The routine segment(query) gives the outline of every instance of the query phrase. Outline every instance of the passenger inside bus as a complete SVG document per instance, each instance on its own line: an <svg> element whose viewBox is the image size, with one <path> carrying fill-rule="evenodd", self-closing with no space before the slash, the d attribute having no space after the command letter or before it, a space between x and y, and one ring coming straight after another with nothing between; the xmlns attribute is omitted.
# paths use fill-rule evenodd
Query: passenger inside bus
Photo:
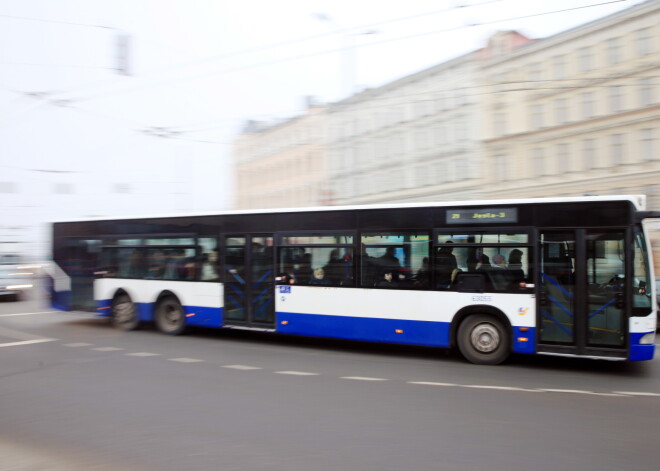
<svg viewBox="0 0 660 471"><path fill-rule="evenodd" d="M450 244L453 242L449 241L440 248L436 255L436 284L439 289L447 289L450 287L452 280L452 276L458 267L456 258L453 254L453 248Z"/></svg>
<svg viewBox="0 0 660 471"><path fill-rule="evenodd" d="M380 280L376 282L375 287L382 288L394 288L398 287L398 283L394 280L394 276L392 270L385 270Z"/></svg>
<svg viewBox="0 0 660 471"><path fill-rule="evenodd" d="M332 282L329 279L325 278L325 272L323 268L316 268L313 272L313 276L309 283L310 285L325 286L331 286Z"/></svg>

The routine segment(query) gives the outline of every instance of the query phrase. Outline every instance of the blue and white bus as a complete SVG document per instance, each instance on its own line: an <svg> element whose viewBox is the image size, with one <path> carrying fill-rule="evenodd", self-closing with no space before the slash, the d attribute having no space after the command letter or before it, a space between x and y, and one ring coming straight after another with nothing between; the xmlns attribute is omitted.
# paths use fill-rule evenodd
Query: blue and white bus
<svg viewBox="0 0 660 471"><path fill-rule="evenodd" d="M94 310L125 331L150 323L166 334L179 335L191 326L257 330L285 334L459 349L469 362L498 365L512 353L638 361L653 359L657 309L651 252L642 221L660 214L646 211L644 196L615 196L337 207L228 212L213 214L59 222L53 225L53 262L52 305L61 310Z"/></svg>

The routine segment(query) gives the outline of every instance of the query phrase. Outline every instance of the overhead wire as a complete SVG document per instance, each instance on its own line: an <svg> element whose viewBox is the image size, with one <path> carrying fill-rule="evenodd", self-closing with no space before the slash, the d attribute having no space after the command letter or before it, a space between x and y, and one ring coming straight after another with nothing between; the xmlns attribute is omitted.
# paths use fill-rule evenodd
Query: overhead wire
<svg viewBox="0 0 660 471"><path fill-rule="evenodd" d="M184 82L220 75L248 70L306 59L332 53L341 52L344 48L330 48L322 51L318 51L257 63L214 71L187 77L165 80L154 83L141 85L104 93L100 93L79 97L72 97L73 101L87 101L114 95L134 92L144 89ZM482 26L526 19L553 14L562 13L629 1L630 0L608 0L608 1L579 6L507 18L478 23L467 26L463 25L431 31L421 32L399 37L373 41L355 47L361 48L418 38L435 34L441 34L460 30L471 27Z"/></svg>
<svg viewBox="0 0 660 471"><path fill-rule="evenodd" d="M549 11L490 21L471 25L424 32L401 37L392 38L374 42L359 46L364 47L404 40L434 34L438 34L476 26L480 26L518 20L594 7L629 1L630 0L610 0L608 1ZM167 82L161 83L161 85L166 85L179 82L193 80L208 76L228 73L287 62L329 53L342 51L340 49L330 49L332 50L318 51L313 53L290 57L272 61L248 65L232 69L227 69L187 78L177 79ZM103 94L99 94L89 97L65 99L61 100L67 105L60 104L60 106L101 117L114 119L129 122L129 120L99 113L93 112L72 104L77 102L122 93L128 93L135 90L155 86L153 84L120 90ZM381 25L390 22L401 21L432 14L437 13L441 11L445 12L450 10L465 7L456 6L449 9L439 10L435 12L429 12L385 21L364 26L348 28L348 30L352 30ZM201 132L203 130L196 130L194 125L180 125L166 128L181 133ZM477 4L467 6L472 7L483 6L481 5L503 1L501 0L491 0ZM295 40L278 43L268 47L277 47ZM90 25L71 23L80 26L90 26L97 27L97 25ZM56 22L57 23L67 24L70 22ZM29 19L22 17L16 17L14 18ZM232 118L224 119L229 122ZM329 34L317 35L320 36L326 36ZM243 53L249 53L248 49ZM391 100L391 98L382 98L384 99ZM533 89L537 90L540 88L536 87ZM216 129L216 127L211 127L210 129ZM553 87L554 90L559 87ZM54 101L50 104L56 104ZM36 21L41 20L32 19ZM242 53L238 52L234 54Z"/></svg>
<svg viewBox="0 0 660 471"><path fill-rule="evenodd" d="M366 29L393 23L407 21L421 17L430 16L446 13L455 10L477 7L500 2L507 0L487 0L476 4L457 5L439 10L430 11L404 17L393 18L379 22L347 28L319 34L297 38L247 49L241 50L188 62L153 69L144 73L143 76L164 71L178 69L213 61L250 54L257 52L263 52L285 46L297 44L354 30ZM120 32L119 28L101 25L43 19L21 16L0 14L0 19L2 17L20 20L40 22L87 27L102 28ZM77 86L77 90L108 84L114 85L117 81L105 79ZM57 93L72 93L72 90L61 90Z"/></svg>

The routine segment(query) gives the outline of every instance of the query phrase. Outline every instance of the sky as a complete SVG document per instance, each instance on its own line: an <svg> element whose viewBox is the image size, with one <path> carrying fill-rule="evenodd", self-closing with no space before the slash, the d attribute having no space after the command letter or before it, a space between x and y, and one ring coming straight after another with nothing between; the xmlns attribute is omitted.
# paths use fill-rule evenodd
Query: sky
<svg viewBox="0 0 660 471"><path fill-rule="evenodd" d="M153 173L167 173L174 192L186 197L164 203L163 212L229 210L232 205L231 156L232 142L248 119L269 120L299 115L304 111L304 97L313 96L324 103L344 99L352 89L376 87L484 46L489 36L499 30L515 29L533 38L545 37L637 4L640 0L556 0L552 2L528 0L409 0L403 3L368 0L261 0L0 0L0 172L10 172L17 179L77 175L93 187L100 180L130 174L134 180L157 183ZM129 37L129 75L117 72L119 36ZM74 201L61 211L76 215ZM118 214L130 208L103 208Z"/></svg>

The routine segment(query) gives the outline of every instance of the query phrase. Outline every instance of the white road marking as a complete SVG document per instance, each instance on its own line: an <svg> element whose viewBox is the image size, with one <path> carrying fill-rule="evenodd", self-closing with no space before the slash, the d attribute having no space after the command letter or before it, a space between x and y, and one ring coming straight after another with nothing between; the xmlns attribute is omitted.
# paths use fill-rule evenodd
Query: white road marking
<svg viewBox="0 0 660 471"><path fill-rule="evenodd" d="M564 393L579 394L595 394L591 391L582 390L560 389L555 389L539 388L539 391L548 392Z"/></svg>
<svg viewBox="0 0 660 471"><path fill-rule="evenodd" d="M72 343L64 344L64 346L69 347L75 347L73 348L81 347L85 347L92 346L95 344L80 342L76 343Z"/></svg>
<svg viewBox="0 0 660 471"><path fill-rule="evenodd" d="M564 393L575 394L594 395L601 396L605 396L624 397L623 395L615 393L600 393L592 391L582 390L559 389L555 389L539 388L538 391L547 392Z"/></svg>
<svg viewBox="0 0 660 471"><path fill-rule="evenodd" d="M202 362L205 360L191 358L187 358L183 357L184 358L172 358L167 360L177 362L184 363L191 363Z"/></svg>
<svg viewBox="0 0 660 471"><path fill-rule="evenodd" d="M136 352L134 353L126 353L125 355L129 356L144 357L157 356L162 355L157 353L143 352Z"/></svg>
<svg viewBox="0 0 660 471"><path fill-rule="evenodd" d="M40 343L49 342L58 340L59 339L43 338L41 339L26 340L22 341L14 342L0 344L0 347L8 347L24 345Z"/></svg>
<svg viewBox="0 0 660 471"><path fill-rule="evenodd" d="M660 394L656 393L645 392L641 392L621 391L613 391L613 393L623 395L639 396L660 397Z"/></svg>
<svg viewBox="0 0 660 471"><path fill-rule="evenodd" d="M0 317L7 317L22 316L33 315L46 314L59 313L62 311L45 311L41 312L38 312L22 313L4 314L0 314Z"/></svg>
<svg viewBox="0 0 660 471"><path fill-rule="evenodd" d="M0 336L7 337L11 339L24 341L33 340L37 340L41 339L46 338L41 336L32 334L27 332L11 329L4 327L0 327Z"/></svg>
<svg viewBox="0 0 660 471"><path fill-rule="evenodd" d="M452 383L431 382L418 381L414 382L408 382L408 384L425 385L435 386L456 387L460 385Z"/></svg>
<svg viewBox="0 0 660 471"><path fill-rule="evenodd" d="M528 389L517 387L500 386L480 385L460 385L465 388L486 389L501 390L508 391L512 391L533 392L541 392L541 390L535 389Z"/></svg>
<svg viewBox="0 0 660 471"><path fill-rule="evenodd" d="M286 375L303 376L316 376L320 374L318 373L309 372L295 371L276 371L273 373L278 374Z"/></svg>
<svg viewBox="0 0 660 471"><path fill-rule="evenodd" d="M225 368L239 370L259 370L264 368L246 365L224 365L221 367Z"/></svg>
<svg viewBox="0 0 660 471"><path fill-rule="evenodd" d="M355 380L362 381L387 381L389 380L385 378L367 377L360 377L357 376L353 377L341 377L341 379Z"/></svg>
<svg viewBox="0 0 660 471"><path fill-rule="evenodd" d="M113 347L100 347L98 348L93 348L92 350L105 352L109 351L113 351L124 350L123 348Z"/></svg>
<svg viewBox="0 0 660 471"><path fill-rule="evenodd" d="M454 387L480 389L485 389L524 392L544 392L567 393L615 397L625 397L626 394L633 394L615 391L610 393L604 393L582 390L552 389L539 389L515 387L503 386L477 385L467 385L452 383L431 382L417 381L415 382L408 382L408 384L425 385L435 386ZM655 395L660 396L660 394L646 393L639 393L643 395Z"/></svg>

